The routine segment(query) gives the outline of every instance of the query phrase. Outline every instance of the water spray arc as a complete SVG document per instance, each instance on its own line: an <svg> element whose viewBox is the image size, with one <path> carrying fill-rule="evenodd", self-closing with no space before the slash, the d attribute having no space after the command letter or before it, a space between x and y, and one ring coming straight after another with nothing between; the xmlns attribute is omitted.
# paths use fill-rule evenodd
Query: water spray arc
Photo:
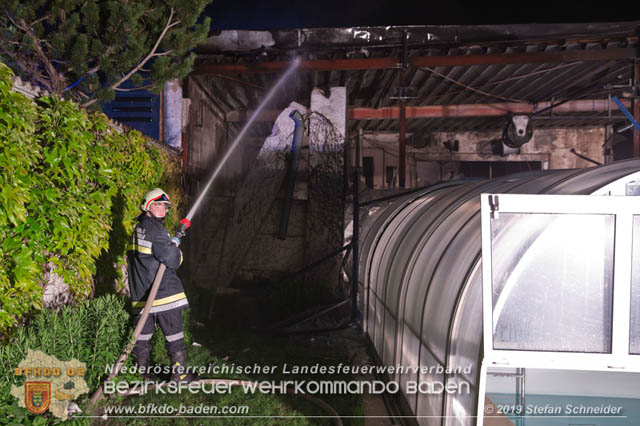
<svg viewBox="0 0 640 426"><path fill-rule="evenodd" d="M184 219L182 219L176 231L176 235L181 238L185 235L191 220L198 210L205 196L209 190L213 182L220 172L231 155L237 147L244 136L250 127L261 112L270 101L278 90L300 65L300 58L295 58L287 70L270 90L245 124L232 143L213 171L209 180ZM148 317L151 308L166 269L165 265L161 263L157 271L146 303L132 337L131 341L126 345L124 350L111 373L106 380L111 381L119 372L121 368L134 346L140 335ZM100 385L91 398L89 407L92 409L96 402L102 397L103 389Z"/></svg>
<svg viewBox="0 0 640 426"><path fill-rule="evenodd" d="M299 66L300 59L296 58L292 63L288 70L284 73L274 86L269 91L260 105L255 110L245 125L238 134L227 151L218 164L206 185L194 204L189 211L186 217L187 219L191 220L200 206L204 197L215 179L230 156L246 133L248 129L281 86Z"/></svg>

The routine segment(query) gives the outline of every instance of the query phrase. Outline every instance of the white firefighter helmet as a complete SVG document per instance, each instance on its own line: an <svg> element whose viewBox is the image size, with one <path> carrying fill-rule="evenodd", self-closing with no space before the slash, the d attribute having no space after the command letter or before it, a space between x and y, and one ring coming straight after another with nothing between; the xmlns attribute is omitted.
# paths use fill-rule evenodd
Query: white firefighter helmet
<svg viewBox="0 0 640 426"><path fill-rule="evenodd" d="M167 194L163 190L159 188L155 188L145 194L144 198L140 207L142 211L147 212L149 211L149 206L153 203L165 203L168 208L171 204L170 200Z"/></svg>

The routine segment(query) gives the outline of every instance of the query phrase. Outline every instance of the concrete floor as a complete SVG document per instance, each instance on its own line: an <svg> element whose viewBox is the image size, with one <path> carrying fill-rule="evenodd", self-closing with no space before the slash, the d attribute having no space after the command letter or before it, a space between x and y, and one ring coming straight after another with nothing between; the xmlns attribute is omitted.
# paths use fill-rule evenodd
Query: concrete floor
<svg viewBox="0 0 640 426"><path fill-rule="evenodd" d="M364 395L364 409L366 417L364 423L365 426L392 426L396 425L390 417L385 405L383 399L380 395Z"/></svg>
<svg viewBox="0 0 640 426"><path fill-rule="evenodd" d="M361 365L375 365L374 360L369 356L367 342L366 338L356 328L351 328L322 338L330 339L333 344L343 345L346 349L352 365L356 366ZM364 426L393 426L398 424L390 416L382 396L379 395L363 394L364 417ZM361 375L355 377L356 380L371 381L376 380L375 375Z"/></svg>

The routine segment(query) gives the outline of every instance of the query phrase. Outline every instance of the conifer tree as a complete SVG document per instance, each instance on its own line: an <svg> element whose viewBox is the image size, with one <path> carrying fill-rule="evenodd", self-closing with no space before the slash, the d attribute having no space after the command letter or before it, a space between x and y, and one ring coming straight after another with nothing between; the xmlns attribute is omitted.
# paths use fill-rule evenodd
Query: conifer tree
<svg viewBox="0 0 640 426"><path fill-rule="evenodd" d="M159 91L167 80L186 76L191 69L195 56L191 50L208 36L210 17L197 22L202 11L211 0L2 0L0 11L0 57L22 78L61 96L70 97L86 107L114 99L116 92L133 90L122 86L128 80L134 87Z"/></svg>

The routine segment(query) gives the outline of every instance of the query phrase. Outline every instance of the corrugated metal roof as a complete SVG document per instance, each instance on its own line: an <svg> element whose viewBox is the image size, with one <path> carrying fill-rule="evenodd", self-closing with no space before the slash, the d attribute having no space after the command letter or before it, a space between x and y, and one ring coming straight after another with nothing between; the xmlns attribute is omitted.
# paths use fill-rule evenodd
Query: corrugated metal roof
<svg viewBox="0 0 640 426"><path fill-rule="evenodd" d="M311 89L347 85L349 107L380 108L398 106L398 99L394 99L401 87L408 87L415 97L406 100L406 106L481 104L501 102L514 102L531 104L583 99L605 99L613 95L621 97L631 91L630 83L633 78L633 58L579 61L582 54L601 54L612 49L637 49L639 21L613 24L525 25L466 27L404 27L325 29L236 33L236 44L229 44L230 34L213 37L200 48L196 68L209 64L255 66L290 60L294 54L307 61L356 59L391 58L401 62L403 57L402 34L407 34L406 56L409 62L416 58L465 56L507 54L570 53L571 60L548 62L462 65L425 67L362 69L300 69L270 108L282 109L292 100L308 105ZM198 76L216 98L225 112L253 110L281 72L276 70L272 72L205 73ZM421 132L501 129L505 123L505 117L475 117L412 118L407 120L407 132ZM548 111L533 116L535 127L586 127L625 122L625 117L615 108L610 111L553 114ZM360 128L370 131L396 131L400 128L398 119L377 119L373 120L350 120L349 129L353 132ZM238 42L242 37L251 38L251 33L262 43Z"/></svg>

